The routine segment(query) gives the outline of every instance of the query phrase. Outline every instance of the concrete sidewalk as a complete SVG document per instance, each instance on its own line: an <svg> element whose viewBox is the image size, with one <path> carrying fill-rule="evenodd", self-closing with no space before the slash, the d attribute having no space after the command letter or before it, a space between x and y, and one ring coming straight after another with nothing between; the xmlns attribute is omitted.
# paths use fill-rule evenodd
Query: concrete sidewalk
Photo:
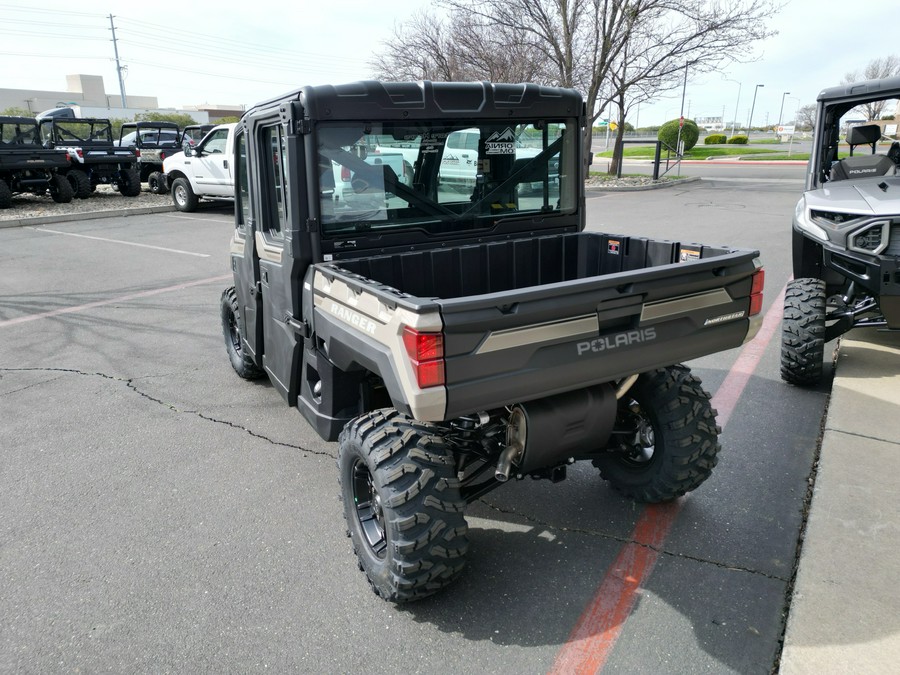
<svg viewBox="0 0 900 675"><path fill-rule="evenodd" d="M858 328L842 338L823 439L815 487L787 627L780 672L787 675L802 673L896 673L900 667L900 471L900 334Z"/></svg>

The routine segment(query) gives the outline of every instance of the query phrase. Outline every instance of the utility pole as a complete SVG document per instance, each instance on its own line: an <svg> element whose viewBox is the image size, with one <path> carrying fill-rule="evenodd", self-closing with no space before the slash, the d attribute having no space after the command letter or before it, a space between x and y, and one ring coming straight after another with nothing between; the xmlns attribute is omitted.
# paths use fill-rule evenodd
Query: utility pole
<svg viewBox="0 0 900 675"><path fill-rule="evenodd" d="M121 96L121 104L123 108L127 108L126 96L122 74L123 68L120 63L115 32L115 27L113 21L114 16L110 13L109 17L111 28L117 72Z"/></svg>

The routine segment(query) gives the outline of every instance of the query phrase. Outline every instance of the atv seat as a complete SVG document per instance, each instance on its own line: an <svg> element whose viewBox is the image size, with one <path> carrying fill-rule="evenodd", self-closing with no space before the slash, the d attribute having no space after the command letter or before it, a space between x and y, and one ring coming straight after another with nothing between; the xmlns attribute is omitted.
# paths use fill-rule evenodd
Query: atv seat
<svg viewBox="0 0 900 675"><path fill-rule="evenodd" d="M888 156L875 154L876 145L882 134L880 126L876 124L869 124L850 128L847 135L847 141L850 146L850 156L839 161L832 166L830 178L831 181L861 178L885 175L894 171L896 164ZM853 151L855 147L861 145L870 145L872 149L872 154L854 156Z"/></svg>

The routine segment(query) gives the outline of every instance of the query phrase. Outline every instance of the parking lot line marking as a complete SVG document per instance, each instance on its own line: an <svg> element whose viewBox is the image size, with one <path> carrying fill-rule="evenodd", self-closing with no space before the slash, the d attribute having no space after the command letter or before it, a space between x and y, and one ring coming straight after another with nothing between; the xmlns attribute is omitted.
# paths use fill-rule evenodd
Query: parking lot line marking
<svg viewBox="0 0 900 675"><path fill-rule="evenodd" d="M77 306L63 308L46 312L0 321L0 328L19 324L60 315L79 312L98 307L152 296L185 289L196 286L232 279L232 274L227 274L162 288L154 289L85 304Z"/></svg>
<svg viewBox="0 0 900 675"><path fill-rule="evenodd" d="M669 533L687 497L683 497L675 501L662 504L649 504L645 506L626 544L621 549L558 654L549 672L553 675L598 673L604 666L635 604L638 591L652 572ZM782 321L785 285L766 314L757 336L744 346L712 400L712 404L718 411L717 422L724 428L748 382L758 366L766 349Z"/></svg>
<svg viewBox="0 0 900 675"><path fill-rule="evenodd" d="M138 243L74 233L60 231L37 227L28 226L27 228L34 231L88 239L151 249L204 258L210 257L210 254L205 254L186 251Z"/></svg>
<svg viewBox="0 0 900 675"><path fill-rule="evenodd" d="M225 220L210 218L203 218L191 216L184 216L172 215L168 217L179 219L183 219L196 220L206 222L216 222L221 223L232 224L235 222L232 220Z"/></svg>

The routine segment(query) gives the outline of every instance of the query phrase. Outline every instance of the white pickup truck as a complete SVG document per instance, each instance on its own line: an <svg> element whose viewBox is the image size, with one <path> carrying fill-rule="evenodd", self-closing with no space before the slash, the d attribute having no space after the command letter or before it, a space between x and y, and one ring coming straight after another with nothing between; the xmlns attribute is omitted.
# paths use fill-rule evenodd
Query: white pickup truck
<svg viewBox="0 0 900 675"><path fill-rule="evenodd" d="M216 126L194 147L186 146L183 151L166 158L163 165L166 183L172 194L175 207L180 211L188 212L196 210L200 199L213 199L218 200L234 198L234 178L233 167L235 123Z"/></svg>

